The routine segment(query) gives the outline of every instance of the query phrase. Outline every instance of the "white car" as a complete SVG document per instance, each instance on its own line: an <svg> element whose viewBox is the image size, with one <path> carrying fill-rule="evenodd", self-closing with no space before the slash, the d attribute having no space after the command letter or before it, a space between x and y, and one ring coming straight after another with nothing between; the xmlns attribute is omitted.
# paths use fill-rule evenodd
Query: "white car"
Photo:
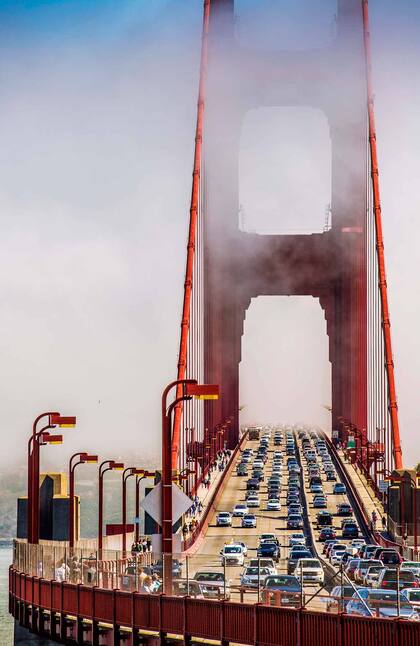
<svg viewBox="0 0 420 646"><path fill-rule="evenodd" d="M258 496L258 495L253 494L247 498L247 504L249 508L256 508L260 507L260 500Z"/></svg>
<svg viewBox="0 0 420 646"><path fill-rule="evenodd" d="M263 468L264 466L264 462L261 460L255 460L253 464L253 468Z"/></svg>
<svg viewBox="0 0 420 646"><path fill-rule="evenodd" d="M220 553L221 557L221 562L222 564L226 563L226 565L234 565L243 566L245 561L244 551L241 545L237 544L228 544L223 547Z"/></svg>
<svg viewBox="0 0 420 646"><path fill-rule="evenodd" d="M218 527L225 526L231 526L232 524L232 515L228 512L219 512L216 519L216 524Z"/></svg>
<svg viewBox="0 0 420 646"><path fill-rule="evenodd" d="M236 517L242 517L247 514L249 513L249 509L247 505L239 503L240 504L236 504L233 510L233 516Z"/></svg>
<svg viewBox="0 0 420 646"><path fill-rule="evenodd" d="M403 561L400 566L400 570L404 570L408 569L414 572L414 574L418 577L420 577L420 562L416 561Z"/></svg>
<svg viewBox="0 0 420 646"><path fill-rule="evenodd" d="M293 574L299 581L301 580L305 583L317 583L323 586L325 577L323 568L319 559L313 558L304 558L298 560Z"/></svg>
<svg viewBox="0 0 420 646"><path fill-rule="evenodd" d="M364 585L367 587L374 587L379 577L379 575L384 566L380 565L373 565L368 568L368 569L364 577Z"/></svg>
<svg viewBox="0 0 420 646"><path fill-rule="evenodd" d="M249 587L256 588L258 585L258 580L260 581L260 585L262 586L266 577L277 573L275 568L263 567L246 567L241 577L240 584L245 587Z"/></svg>
<svg viewBox="0 0 420 646"><path fill-rule="evenodd" d="M289 547L292 547L297 545L301 545L306 546L306 539L303 533L292 533L289 538Z"/></svg>
<svg viewBox="0 0 420 646"><path fill-rule="evenodd" d="M281 509L281 504L279 500L274 498L273 499L269 499L267 503L267 510L274 511L280 511Z"/></svg>
<svg viewBox="0 0 420 646"><path fill-rule="evenodd" d="M332 565L339 565L347 548L347 546L343 545L338 545L332 549L330 555L330 561Z"/></svg>

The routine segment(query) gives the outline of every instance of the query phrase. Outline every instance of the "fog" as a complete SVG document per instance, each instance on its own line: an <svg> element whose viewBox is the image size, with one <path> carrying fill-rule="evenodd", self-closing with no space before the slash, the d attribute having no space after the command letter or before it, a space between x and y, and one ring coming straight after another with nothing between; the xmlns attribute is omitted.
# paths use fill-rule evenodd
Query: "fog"
<svg viewBox="0 0 420 646"><path fill-rule="evenodd" d="M104 3L92 1L83 3L46 3L0 2L1 45L0 82L0 203L1 213L0 262L1 372L2 466L24 458L33 416L51 408L79 416L78 429L67 432L64 447L48 447L46 461L61 466L74 450L92 450L105 458L133 454L158 460L160 396L163 386L175 376L192 163L202 3L188 0L139 3L128 0ZM416 328L420 308L416 242L420 163L418 155L420 94L416 67L420 45L420 10L410 1L371 0L371 28L374 39L376 108L386 252L403 447L409 461L420 452L416 402L420 357ZM326 425L330 375L324 319L318 302L312 299L265 298L253 301L246 318L241 371L244 419L303 421ZM252 168L252 153L258 154L258 122L252 125L242 142L241 163L245 228L272 232L274 224L270 217L288 196L270 193ZM322 117L311 130L322 159L306 160L311 186L323 187L305 197L316 205L302 226L293 215L283 225L322 230L329 193L329 151L323 148ZM320 34L308 23L294 42L298 49L301 39L331 37L331 10L321 15ZM238 34L246 39L248 20L254 20L251 0L239 2ZM300 124L297 116L281 122L276 109L272 116L277 136ZM296 9L283 33L290 34L302 15ZM283 163L272 145L272 168ZM301 199L290 176L288 184L293 198ZM257 5L275 11L277 3L263 1ZM259 190L268 196L265 204L258 200ZM262 210L256 215L252 204L258 201ZM296 212L308 213L302 201Z"/></svg>

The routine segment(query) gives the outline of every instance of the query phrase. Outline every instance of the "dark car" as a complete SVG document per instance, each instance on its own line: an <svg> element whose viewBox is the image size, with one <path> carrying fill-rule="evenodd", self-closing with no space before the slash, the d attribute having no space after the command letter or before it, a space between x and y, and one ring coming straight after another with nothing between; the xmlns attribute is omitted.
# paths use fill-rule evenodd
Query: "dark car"
<svg viewBox="0 0 420 646"><path fill-rule="evenodd" d="M247 489L250 490L259 490L260 488L260 484L258 479L256 478L252 478L247 481Z"/></svg>
<svg viewBox="0 0 420 646"><path fill-rule="evenodd" d="M260 544L257 550L257 557L273 558L277 562L279 559L280 552L279 547L275 542L268 542L268 541Z"/></svg>
<svg viewBox="0 0 420 646"><path fill-rule="evenodd" d="M320 476L318 475L314 476L311 476L309 480L309 485L310 487L315 484L322 485L322 480Z"/></svg>
<svg viewBox="0 0 420 646"><path fill-rule="evenodd" d="M316 518L318 527L323 527L332 526L333 524L333 517L331 513L325 510L318 513Z"/></svg>
<svg viewBox="0 0 420 646"><path fill-rule="evenodd" d="M342 537L345 538L358 538L359 532L357 524L353 522L346 522L343 527L342 532Z"/></svg>
<svg viewBox="0 0 420 646"><path fill-rule="evenodd" d="M320 532L319 537L319 541L323 542L330 539L336 539L337 535L335 529L332 527L327 526L323 528Z"/></svg>
<svg viewBox="0 0 420 646"><path fill-rule="evenodd" d="M383 589L392 589L396 590L398 585L399 589L419 587L419 581L413 571L409 570L399 570L396 568L384 568L380 573L375 587Z"/></svg>
<svg viewBox="0 0 420 646"><path fill-rule="evenodd" d="M286 605L290 607L299 607L301 604L301 586L299 580L294 576L279 574L267 576L264 582L263 589L263 595L270 604L271 605Z"/></svg>
<svg viewBox="0 0 420 646"><path fill-rule="evenodd" d="M240 476L246 476L248 472L247 468L245 464L239 464L237 468L237 475Z"/></svg>
<svg viewBox="0 0 420 646"><path fill-rule="evenodd" d="M329 481L336 481L337 479L337 477L335 471L327 471L326 474L326 480Z"/></svg>
<svg viewBox="0 0 420 646"><path fill-rule="evenodd" d="M342 503L338 505L337 506L337 514L341 516L351 516L353 512L351 507L350 504L346 503Z"/></svg>
<svg viewBox="0 0 420 646"><path fill-rule="evenodd" d="M402 562L402 558L399 553L395 550L387 548L379 547L370 555L370 558L377 560L381 560L385 566L398 566Z"/></svg>

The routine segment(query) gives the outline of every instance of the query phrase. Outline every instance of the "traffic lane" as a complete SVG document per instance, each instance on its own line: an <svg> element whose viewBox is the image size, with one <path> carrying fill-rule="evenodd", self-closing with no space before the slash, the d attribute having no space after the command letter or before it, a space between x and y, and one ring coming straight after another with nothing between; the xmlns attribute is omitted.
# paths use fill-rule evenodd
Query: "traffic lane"
<svg viewBox="0 0 420 646"><path fill-rule="evenodd" d="M333 516L333 525L337 532L337 540L343 540L341 534L341 524L342 516L337 516L337 505L343 502L350 502L346 494L333 494L333 487L335 483L331 481L327 481L325 473L323 473L322 466L323 463L321 458L317 453L317 463L320 467L322 484L327 500L327 509ZM313 499L314 495L309 492L309 478L307 474L304 476L305 482L305 487L307 491L308 507L308 516L309 514L314 540L314 546L320 557L324 559L323 552L324 543L318 540L319 533L317 529L317 523L316 518L317 514L320 510L313 507ZM336 582L340 567L331 565L330 566L335 572L335 578L331 580ZM305 461L303 454L302 444L298 447L301 452L303 464ZM339 477L336 481L340 482Z"/></svg>
<svg viewBox="0 0 420 646"><path fill-rule="evenodd" d="M227 542L238 540L247 543L248 553L246 561L255 556L258 545L258 538L261 533L275 533L279 539L281 546L281 557L277 567L278 572L287 573L287 561L289 554L289 539L294 530L287 530L287 517L286 494L288 482L288 473L286 468L285 449L285 442L279 447L275 447L272 438L269 446L268 459L263 468L265 479L260 488L259 494L261 502L260 508L252 509L257 518L257 529L242 529L240 519L233 519L233 527L215 527L216 516L219 511L232 511L236 503L245 501L247 477L240 477L235 474L229 479L216 510L211 519L209 528L206 533L206 538L190 565L190 572L194 573L205 566L211 569L224 570L219 555L220 551ZM282 507L280 512L269 512L266 508L268 498L267 493L267 478L271 473L273 461L273 454L274 450L282 450L284 467L281 479L282 488L280 498ZM243 568L238 566L227 566L226 574L234 586L239 584ZM310 595L316 592L317 587L305 585L305 593ZM258 441L246 442L246 447L251 447L255 450L259 445ZM248 466L249 475L252 470L252 461ZM253 601L248 594L245 600Z"/></svg>
<svg viewBox="0 0 420 646"><path fill-rule="evenodd" d="M234 472L228 481L215 511L212 515L209 526L206 533L205 538L195 556L190 558L190 571L193 575L199 569L209 568L224 571L219 554L226 543L237 541L245 542L248 549L247 562L256 556L258 544L258 538L261 533L277 532L279 528L279 512L269 512L265 509L267 497L264 484L260 491L261 507L249 510L257 516L257 525L255 529L241 528L241 518L233 518L232 527L216 527L216 515L221 511L228 511L232 512L234 507L237 503L245 501L247 477L240 477ZM233 585L238 585L244 568L237 566L227 566L227 575L232 581ZM255 449L259 446L259 441L248 441L245 446ZM270 470L270 460L267 461L264 467L265 482ZM247 470L252 471L252 461Z"/></svg>

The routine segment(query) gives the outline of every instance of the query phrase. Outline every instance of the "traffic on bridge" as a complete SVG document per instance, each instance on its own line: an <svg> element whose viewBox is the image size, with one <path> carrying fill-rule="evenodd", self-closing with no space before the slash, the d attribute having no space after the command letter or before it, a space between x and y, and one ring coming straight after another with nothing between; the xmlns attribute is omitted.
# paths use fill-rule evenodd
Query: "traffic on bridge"
<svg viewBox="0 0 420 646"><path fill-rule="evenodd" d="M9 610L15 621L17 645L32 640L94 646L191 643L279 646L420 646L420 567L418 537L420 525L420 467L404 467L392 343L380 193L368 0L338 0L332 43L322 49L267 52L246 49L238 42L234 0L204 0L197 108L190 207L185 219L187 234L185 273L180 290L179 348L171 376L162 375L162 385L173 379L152 401L161 414L161 429L142 419L144 443L150 430L161 442L161 456L152 469L80 450L69 458L69 492L64 472L41 473L42 447L63 442L64 434L54 432L76 424L76 416L65 416L53 409L36 417L27 445L27 494L18 500L17 533L9 576ZM311 106L325 115L331 147L331 199L325 229L309 234L258 234L241 226L238 182L241 130L247 111L270 106ZM324 428L282 422L249 427L243 423L239 379L246 314L252 300L261 296L300 296L317 300L325 321L331 382L330 405L319 403L330 415ZM98 464L98 505L96 538L81 538L75 467L91 463ZM103 486L110 472L121 472L121 522L109 524ZM135 517L128 517L129 478L135 486ZM275 398L284 396L276 377L270 387ZM307 189L301 172L299 191Z"/></svg>

